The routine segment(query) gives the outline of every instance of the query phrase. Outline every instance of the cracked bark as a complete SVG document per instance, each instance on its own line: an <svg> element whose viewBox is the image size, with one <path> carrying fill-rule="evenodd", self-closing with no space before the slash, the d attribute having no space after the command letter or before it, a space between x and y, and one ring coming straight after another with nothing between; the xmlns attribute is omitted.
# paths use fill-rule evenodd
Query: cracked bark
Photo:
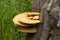
<svg viewBox="0 0 60 40"><path fill-rule="evenodd" d="M54 39L53 37L52 39L53 35L52 37L49 33L52 27L53 29L56 28L57 23L58 19L58 10L60 10L59 7L59 3L60 1L58 0L33 0L32 8L31 11L40 12L41 12L40 17L40 21L43 23L41 23L36 26L37 28L37 32L32 34L33 33L28 33L28 36L26 37L30 37L26 39L29 40L29 39L32 40L55 40L56 37L58 37L54 35ZM56 40L58 40L57 38ZM55 30L54 29L54 31L55 31Z"/></svg>

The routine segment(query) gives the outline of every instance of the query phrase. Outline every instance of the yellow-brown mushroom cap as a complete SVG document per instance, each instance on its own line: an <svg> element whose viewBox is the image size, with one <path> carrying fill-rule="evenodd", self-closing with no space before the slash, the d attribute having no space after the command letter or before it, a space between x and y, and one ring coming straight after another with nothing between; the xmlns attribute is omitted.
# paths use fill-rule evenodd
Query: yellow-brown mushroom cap
<svg viewBox="0 0 60 40"><path fill-rule="evenodd" d="M40 21L38 20L30 20L28 16L29 14L33 15L32 14L36 15L40 13L36 12L37 13L33 12L29 12L31 13L26 12L22 14L18 14L20 15L19 20L20 21L23 23L29 24L33 24L40 23Z"/></svg>

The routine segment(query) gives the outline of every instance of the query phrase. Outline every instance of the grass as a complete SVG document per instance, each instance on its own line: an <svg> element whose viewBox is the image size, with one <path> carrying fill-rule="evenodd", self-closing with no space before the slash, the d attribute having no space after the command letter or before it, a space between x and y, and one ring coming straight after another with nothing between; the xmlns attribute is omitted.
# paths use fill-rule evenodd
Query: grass
<svg viewBox="0 0 60 40"><path fill-rule="evenodd" d="M29 10L31 7L31 0L0 0L0 40L25 40L26 34L27 33L22 33L17 31L18 29L15 25L14 27L12 20L15 15Z"/></svg>

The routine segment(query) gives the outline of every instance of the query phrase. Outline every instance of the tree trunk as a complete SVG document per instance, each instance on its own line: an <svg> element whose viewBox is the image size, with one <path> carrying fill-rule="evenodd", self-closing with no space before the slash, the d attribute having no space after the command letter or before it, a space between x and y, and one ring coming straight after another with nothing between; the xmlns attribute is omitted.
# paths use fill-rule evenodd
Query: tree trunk
<svg viewBox="0 0 60 40"><path fill-rule="evenodd" d="M41 23L36 26L37 28L37 33L34 33L34 35L31 35L29 34L31 40L55 40L51 37L54 37L50 35L50 31L53 27L53 29L56 28L58 20L58 14L59 10L58 12L59 8L58 10L59 6L59 0L33 0L32 8L31 11L40 12L41 12L40 17L39 15L40 19L40 21L43 23ZM55 31L55 30L54 29L54 31ZM32 37L31 38L31 36L32 36ZM55 35L55 37L56 37L56 36ZM29 40L29 39L28 38L28 40ZM56 40L57 40L57 39L56 38Z"/></svg>

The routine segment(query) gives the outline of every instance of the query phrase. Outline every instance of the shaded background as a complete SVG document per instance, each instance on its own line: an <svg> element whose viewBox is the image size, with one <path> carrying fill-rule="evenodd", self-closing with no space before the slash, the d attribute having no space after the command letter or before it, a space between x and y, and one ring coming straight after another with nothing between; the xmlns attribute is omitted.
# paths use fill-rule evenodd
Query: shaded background
<svg viewBox="0 0 60 40"><path fill-rule="evenodd" d="M0 40L25 40L26 36L26 33L24 33L18 32L18 27L16 25L15 27L12 21L13 17L18 14L29 10L31 9L31 0L0 0Z"/></svg>

